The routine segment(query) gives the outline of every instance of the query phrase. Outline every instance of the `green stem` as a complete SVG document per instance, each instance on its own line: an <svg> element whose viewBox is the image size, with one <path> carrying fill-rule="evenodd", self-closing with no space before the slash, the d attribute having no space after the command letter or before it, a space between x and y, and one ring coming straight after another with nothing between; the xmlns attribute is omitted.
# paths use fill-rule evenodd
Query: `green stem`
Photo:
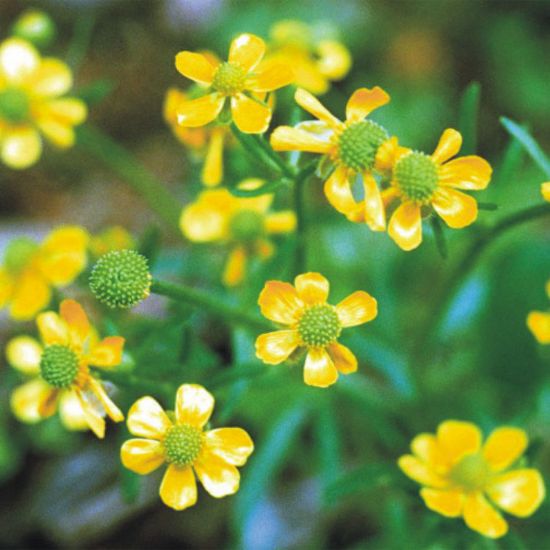
<svg viewBox="0 0 550 550"><path fill-rule="evenodd" d="M294 260L294 274L297 275L305 272L306 260L306 230L307 226L305 214L304 191L305 182L314 171L317 164L316 162L305 167L295 176L293 189L294 193L294 204L297 222L296 231L296 244Z"/></svg>
<svg viewBox="0 0 550 550"><path fill-rule="evenodd" d="M222 302L217 298L206 293L189 287L155 279L154 278L151 288L151 292L160 295L171 298L182 303L189 304L202 309L208 311L236 324L258 331L269 331L273 329L272 325L269 322L249 313Z"/></svg>
<svg viewBox="0 0 550 550"><path fill-rule="evenodd" d="M139 163L133 155L112 138L89 125L78 128L77 133L77 143L87 152L100 160L116 174L127 182L147 203L163 222L173 230L179 233L179 225L180 209L178 202L157 178L143 167Z"/></svg>

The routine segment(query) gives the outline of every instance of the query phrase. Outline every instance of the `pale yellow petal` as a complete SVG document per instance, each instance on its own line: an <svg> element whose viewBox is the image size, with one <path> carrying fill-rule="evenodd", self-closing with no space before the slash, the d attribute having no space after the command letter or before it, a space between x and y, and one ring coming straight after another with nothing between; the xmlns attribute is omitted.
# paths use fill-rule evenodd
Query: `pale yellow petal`
<svg viewBox="0 0 550 550"><path fill-rule="evenodd" d="M426 488L420 490L420 494L426 505L430 509L447 517L459 517L462 513L464 501L464 495L462 492L454 490L441 490Z"/></svg>
<svg viewBox="0 0 550 550"><path fill-rule="evenodd" d="M476 200L472 197L454 189L441 187L436 192L432 200L433 207L438 214L450 228L462 228L472 224L477 219L478 209Z"/></svg>
<svg viewBox="0 0 550 550"><path fill-rule="evenodd" d="M247 73L253 70L261 61L265 53L266 47L264 41L256 35L245 33L235 38L231 43L229 52L228 61L239 66Z"/></svg>
<svg viewBox="0 0 550 550"><path fill-rule="evenodd" d="M317 44L317 51L319 58L317 63L319 71L325 76L333 80L339 80L345 77L351 66L351 55L349 51L344 45L337 41L333 40L323 40Z"/></svg>
<svg viewBox="0 0 550 550"><path fill-rule="evenodd" d="M409 477L420 484L423 485L434 488L446 488L448 484L445 480L437 474L431 466L418 459L417 457L410 455L404 455L399 458L398 465L403 472Z"/></svg>
<svg viewBox="0 0 550 550"><path fill-rule="evenodd" d="M381 88L377 86L371 89L367 88L357 89L352 95L348 101L346 107L346 117L348 122L357 122L362 120L368 116L374 110L386 104L390 101L389 95Z"/></svg>
<svg viewBox="0 0 550 550"><path fill-rule="evenodd" d="M70 148L74 145L76 136L73 128L65 123L49 118L42 118L37 121L37 125L44 136L52 143L56 146L62 149Z"/></svg>
<svg viewBox="0 0 550 550"><path fill-rule="evenodd" d="M103 439L105 435L105 421L101 413L97 409L95 403L92 403L88 396L85 395L81 390L77 389L75 392L80 404L86 421L89 427L99 439Z"/></svg>
<svg viewBox="0 0 550 550"><path fill-rule="evenodd" d="M6 347L6 357L9 364L21 372L28 375L37 375L40 371L39 367L43 350L41 345L33 338L26 336L19 336L10 340Z"/></svg>
<svg viewBox="0 0 550 550"><path fill-rule="evenodd" d="M12 296L14 287L14 280L12 276L8 274L6 270L0 266L0 308L5 307L8 303Z"/></svg>
<svg viewBox="0 0 550 550"><path fill-rule="evenodd" d="M177 71L185 77L201 84L208 85L212 83L216 68L203 54L186 51L182 51L177 54L175 60L175 64Z"/></svg>
<svg viewBox="0 0 550 550"><path fill-rule="evenodd" d="M501 471L512 465L523 453L527 447L528 443L528 438L526 433L522 429L511 427L501 427L496 429L490 434L483 447L483 455L485 459L495 471Z"/></svg>
<svg viewBox="0 0 550 550"><path fill-rule="evenodd" d="M442 165L439 170L440 185L444 185L464 190L482 190L486 188L489 183L492 173L492 169L489 163L479 156L465 156L450 161Z"/></svg>
<svg viewBox="0 0 550 550"><path fill-rule="evenodd" d="M538 342L543 345L550 344L550 312L532 311L527 315L527 326Z"/></svg>
<svg viewBox="0 0 550 550"><path fill-rule="evenodd" d="M460 150L462 143L462 137L460 133L453 129L446 129L443 133L437 146L435 151L431 156L436 163L441 164L456 155Z"/></svg>
<svg viewBox="0 0 550 550"><path fill-rule="evenodd" d="M256 92L267 92L275 90L288 85L294 81L294 74L290 66L280 63L270 63L262 67L246 80L246 89Z"/></svg>
<svg viewBox="0 0 550 550"><path fill-rule="evenodd" d="M298 296L305 304L310 305L324 303L327 301L330 288L329 281L324 276L319 273L313 272L303 274L299 275L295 278L294 283Z"/></svg>
<svg viewBox="0 0 550 550"><path fill-rule="evenodd" d="M261 292L258 301L262 314L269 320L286 325L292 325L298 318L304 307L304 303L298 296L296 290L291 284L279 281L268 281Z"/></svg>
<svg viewBox="0 0 550 550"><path fill-rule="evenodd" d="M153 440L143 439L131 439L124 442L121 447L120 454L122 464L130 470L141 475L146 475L152 472L162 465L165 461L163 446L161 442Z"/></svg>
<svg viewBox="0 0 550 550"><path fill-rule="evenodd" d="M255 448L252 440L247 432L240 428L221 428L206 432L204 435L204 443L212 454L216 455L226 462L235 466L243 466Z"/></svg>
<svg viewBox="0 0 550 550"><path fill-rule="evenodd" d="M273 131L270 138L270 144L275 151L300 151L318 153L324 154L329 152L332 146L329 142L319 139L309 132L287 126L280 126Z"/></svg>
<svg viewBox="0 0 550 550"><path fill-rule="evenodd" d="M338 166L326 181L324 187L324 192L330 204L339 212L346 215L357 207L357 202L354 197L351 188L349 171L343 166Z"/></svg>
<svg viewBox="0 0 550 550"><path fill-rule="evenodd" d="M40 273L33 270L29 270L22 275L14 286L10 304L10 315L13 319L22 321L34 318L38 312L45 308L49 303L51 299L51 292L49 286Z"/></svg>
<svg viewBox="0 0 550 550"><path fill-rule="evenodd" d="M176 404L175 413L178 424L187 424L201 428L207 423L213 411L215 402L213 396L202 386L195 384L184 384L179 387L176 396Z"/></svg>
<svg viewBox="0 0 550 550"><path fill-rule="evenodd" d="M40 55L36 49L27 41L17 38L10 38L3 41L0 47L0 76L4 78L11 85L23 83L27 77L35 72L40 63Z"/></svg>
<svg viewBox="0 0 550 550"><path fill-rule="evenodd" d="M226 286L231 287L237 286L243 282L246 270L247 256L246 250L244 246L236 246L230 253L227 259L223 274L223 281Z"/></svg>
<svg viewBox="0 0 550 550"><path fill-rule="evenodd" d="M386 227L386 220L384 204L383 202L381 193L377 183L371 173L365 172L363 175L364 199L365 217L365 221L372 231L385 231Z"/></svg>
<svg viewBox="0 0 550 550"><path fill-rule="evenodd" d="M135 436L160 440L172 425L167 415L157 401L151 397L147 396L141 398L133 404L128 413L127 418L127 423L129 431Z"/></svg>
<svg viewBox="0 0 550 550"><path fill-rule="evenodd" d="M408 251L415 249L422 243L422 228L420 207L412 202L405 202L398 207L391 217L388 228L388 234L401 249Z"/></svg>
<svg viewBox="0 0 550 550"><path fill-rule="evenodd" d="M118 366L122 360L122 356L125 339L119 336L113 336L105 338L95 345L92 348L87 358L89 364L93 366L107 368Z"/></svg>
<svg viewBox="0 0 550 550"><path fill-rule="evenodd" d="M263 133L268 129L272 114L270 108L263 103L244 94L241 93L231 98L231 110L233 120L240 131L244 133Z"/></svg>
<svg viewBox="0 0 550 550"><path fill-rule="evenodd" d="M550 182L545 182L541 184L541 192L542 196L545 201L550 202Z"/></svg>
<svg viewBox="0 0 550 550"><path fill-rule="evenodd" d="M16 388L11 395L10 404L14 415L20 420L26 423L36 423L55 412L55 407L50 405L57 394L53 388L40 378L36 378Z"/></svg>
<svg viewBox="0 0 550 550"><path fill-rule="evenodd" d="M69 331L66 323L56 312L48 311L37 316L36 322L41 336L42 341L45 345L60 344L65 345L69 343Z"/></svg>
<svg viewBox="0 0 550 550"><path fill-rule="evenodd" d="M455 463L459 461L464 455L478 452L481 448L482 436L480 429L473 423L461 421L449 420L442 423L438 426L437 433L438 442L442 450L451 462Z"/></svg>
<svg viewBox="0 0 550 550"><path fill-rule="evenodd" d="M99 401L105 412L114 422L120 422L124 420L124 416L120 410L110 398L101 383L92 377L90 377L88 383L88 387Z"/></svg>
<svg viewBox="0 0 550 550"><path fill-rule="evenodd" d="M297 221L295 212L290 210L281 211L267 214L265 221L265 229L268 234L279 234L293 232L296 227Z"/></svg>
<svg viewBox="0 0 550 550"><path fill-rule="evenodd" d="M51 58L46 58L42 62L34 73L32 79L32 94L44 97L57 97L63 95L71 88L73 80L70 68L63 62L57 59Z"/></svg>
<svg viewBox="0 0 550 550"><path fill-rule="evenodd" d="M411 449L414 455L430 467L439 472L447 472L450 464L448 458L445 453L440 447L439 443L435 435L426 433L421 433L415 437L411 443Z"/></svg>
<svg viewBox="0 0 550 550"><path fill-rule="evenodd" d="M228 230L229 216L230 212L227 208L233 201L226 189L224 190L203 192L200 200L185 207L180 217L180 228L185 237L194 242L214 242L224 239L228 234ZM217 198L225 199L226 208L223 207L223 203L219 204Z"/></svg>
<svg viewBox="0 0 550 550"><path fill-rule="evenodd" d="M160 489L160 497L165 505L176 510L183 510L194 505L197 500L197 489L195 477L190 467L181 467L171 464L167 469L163 477Z"/></svg>
<svg viewBox="0 0 550 550"><path fill-rule="evenodd" d="M328 346L328 351L336 369L342 374L349 374L357 371L358 365L356 357L350 349L343 345L335 342Z"/></svg>
<svg viewBox="0 0 550 550"><path fill-rule="evenodd" d="M377 300L365 291L356 291L340 302L336 307L336 311L338 315L340 322L343 327L350 327L359 325L373 320L377 315Z"/></svg>
<svg viewBox="0 0 550 550"><path fill-rule="evenodd" d="M222 127L213 129L211 135L205 160L201 174L201 181L207 186L216 186L223 180L223 156L224 134L224 130Z"/></svg>
<svg viewBox="0 0 550 550"><path fill-rule="evenodd" d="M215 120L223 108L225 100L224 96L216 93L212 93L194 100L188 101L184 101L177 106L176 111L178 124L185 127L198 127L203 126Z"/></svg>
<svg viewBox="0 0 550 550"><path fill-rule="evenodd" d="M258 337L255 344L256 356L265 363L270 364L278 364L286 360L294 351L298 346L300 342L299 333L295 330L281 330L263 334Z"/></svg>
<svg viewBox="0 0 550 550"><path fill-rule="evenodd" d="M79 343L83 343L89 335L91 328L88 318L84 310L80 304L74 300L66 299L60 305L60 316L65 322L71 334L73 341L77 341Z"/></svg>
<svg viewBox="0 0 550 550"><path fill-rule="evenodd" d="M79 400L75 392L73 391L66 391L61 394L59 402L59 410L61 421L66 428L70 430L79 431L89 430L89 426L85 415Z"/></svg>
<svg viewBox="0 0 550 550"><path fill-rule="evenodd" d="M234 466L211 452L207 448L203 450L194 464L194 468L197 475L206 491L212 496L216 498L221 498L235 493L238 491L240 483L240 475L238 469Z"/></svg>
<svg viewBox="0 0 550 550"><path fill-rule="evenodd" d="M332 128L338 128L342 127L342 122L340 121L325 108L318 99L310 93L303 89L299 88L295 94L295 100L301 107L320 120L324 121Z"/></svg>
<svg viewBox="0 0 550 550"><path fill-rule="evenodd" d="M508 530L508 525L497 510L489 503L481 493L477 492L465 496L463 513L466 524L472 529L489 538L499 538L505 535Z"/></svg>
<svg viewBox="0 0 550 550"><path fill-rule="evenodd" d="M304 367L304 381L307 385L325 388L335 383L338 378L338 372L330 356L325 348L309 348Z"/></svg>
<svg viewBox="0 0 550 550"><path fill-rule="evenodd" d="M42 142L38 133L34 128L22 126L10 130L4 133L0 140L0 154L3 162L9 167L13 169L23 169L35 164L41 154L42 148Z"/></svg>

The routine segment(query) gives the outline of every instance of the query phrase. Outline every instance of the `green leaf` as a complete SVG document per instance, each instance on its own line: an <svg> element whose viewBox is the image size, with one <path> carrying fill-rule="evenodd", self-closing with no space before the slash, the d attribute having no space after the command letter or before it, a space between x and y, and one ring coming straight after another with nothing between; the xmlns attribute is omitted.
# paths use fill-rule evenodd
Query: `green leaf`
<svg viewBox="0 0 550 550"><path fill-rule="evenodd" d="M509 133L519 141L532 159L539 167L542 170L546 177L550 178L550 160L541 148L537 142L526 129L505 116L500 118L501 123Z"/></svg>
<svg viewBox="0 0 550 550"><path fill-rule="evenodd" d="M495 172L491 186L499 187L512 179L519 169L522 163L525 153L521 143L512 136L504 152L501 162Z"/></svg>
<svg viewBox="0 0 550 550"><path fill-rule="evenodd" d="M265 184L255 189L242 189L235 187L230 188L230 192L235 196L239 197L248 198L255 197L274 192L275 190L284 185L288 185L288 181L285 177Z"/></svg>
<svg viewBox="0 0 550 550"><path fill-rule="evenodd" d="M439 253L443 259L447 259L448 255L448 248L446 238L442 224L439 217L434 215L430 219L436 245Z"/></svg>
<svg viewBox="0 0 550 550"><path fill-rule="evenodd" d="M328 498L327 492L332 483L337 479L342 469L341 464L341 436L334 408L334 402L329 395L327 400L322 400L321 406L318 410L316 417L315 433L316 445L319 455L320 471L324 492L324 498L325 504L332 503L332 499Z"/></svg>
<svg viewBox="0 0 550 550"><path fill-rule="evenodd" d="M463 142L461 150L461 154L468 155L475 154L477 146L477 128L479 108L480 101L481 87L478 82L471 82L462 95L459 109L458 128L463 138Z"/></svg>

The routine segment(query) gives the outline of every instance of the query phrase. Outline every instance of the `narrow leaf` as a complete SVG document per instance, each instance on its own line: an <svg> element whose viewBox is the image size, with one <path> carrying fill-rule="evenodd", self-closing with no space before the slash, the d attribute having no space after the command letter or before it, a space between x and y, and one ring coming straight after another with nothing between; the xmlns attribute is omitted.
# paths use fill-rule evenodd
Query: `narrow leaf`
<svg viewBox="0 0 550 550"><path fill-rule="evenodd" d="M481 91L481 85L477 82L472 82L466 89L462 96L459 109L458 128L463 138L463 142L461 154L468 155L475 154L477 146L477 132L479 108Z"/></svg>

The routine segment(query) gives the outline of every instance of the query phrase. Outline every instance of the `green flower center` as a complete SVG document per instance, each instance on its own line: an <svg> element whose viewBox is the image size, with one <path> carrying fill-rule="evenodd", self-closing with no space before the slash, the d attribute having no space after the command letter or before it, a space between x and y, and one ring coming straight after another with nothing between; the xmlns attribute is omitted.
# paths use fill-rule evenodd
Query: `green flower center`
<svg viewBox="0 0 550 550"><path fill-rule="evenodd" d="M42 377L47 383L56 388L68 388L73 384L78 374L79 368L79 358L77 354L67 346L56 344L47 346L42 354L40 362L40 372Z"/></svg>
<svg viewBox="0 0 550 550"><path fill-rule="evenodd" d="M225 62L220 64L215 73L214 76L212 85L214 89L226 95L231 95L241 91L244 89L246 74L242 68L234 63Z"/></svg>
<svg viewBox="0 0 550 550"><path fill-rule="evenodd" d="M0 92L0 117L11 123L21 123L27 120L30 112L30 101L28 96L24 91L16 89L8 88Z"/></svg>
<svg viewBox="0 0 550 550"><path fill-rule="evenodd" d="M149 296L152 277L149 272L146 258L133 250L110 251L101 257L95 265L90 276L90 288L99 301L111 307L129 308L134 306Z"/></svg>
<svg viewBox="0 0 550 550"><path fill-rule="evenodd" d="M491 474L490 467L480 453L476 453L467 455L458 462L453 468L450 473L450 477L454 483L468 491L482 490L486 486Z"/></svg>
<svg viewBox="0 0 550 550"><path fill-rule="evenodd" d="M380 146L387 140L389 136L386 130L381 126L369 120L354 123L345 128L341 134L338 141L339 157L345 166L356 171L371 170L374 165L377 152Z"/></svg>
<svg viewBox="0 0 550 550"><path fill-rule="evenodd" d="M264 218L262 214L258 212L250 210L243 210L236 213L232 218L230 222L230 232L234 239L238 241L250 242L256 240L264 234Z"/></svg>
<svg viewBox="0 0 550 550"><path fill-rule="evenodd" d="M394 179L398 187L407 199L421 203L426 203L431 199L438 185L439 178L437 165L430 156L420 152L413 152L400 158L395 165L394 174Z"/></svg>
<svg viewBox="0 0 550 550"><path fill-rule="evenodd" d="M203 439L201 429L188 425L174 425L167 432L164 439L164 449L166 461L177 466L189 466L195 461L201 451Z"/></svg>
<svg viewBox="0 0 550 550"><path fill-rule="evenodd" d="M323 347L333 342L339 337L342 327L335 309L332 305L325 304L311 306L305 310L298 324L298 331L304 344L311 347Z"/></svg>
<svg viewBox="0 0 550 550"><path fill-rule="evenodd" d="M38 248L38 244L26 237L21 237L15 239L10 242L6 250L4 258L4 265L7 271L12 274L15 275L19 273L26 267Z"/></svg>

